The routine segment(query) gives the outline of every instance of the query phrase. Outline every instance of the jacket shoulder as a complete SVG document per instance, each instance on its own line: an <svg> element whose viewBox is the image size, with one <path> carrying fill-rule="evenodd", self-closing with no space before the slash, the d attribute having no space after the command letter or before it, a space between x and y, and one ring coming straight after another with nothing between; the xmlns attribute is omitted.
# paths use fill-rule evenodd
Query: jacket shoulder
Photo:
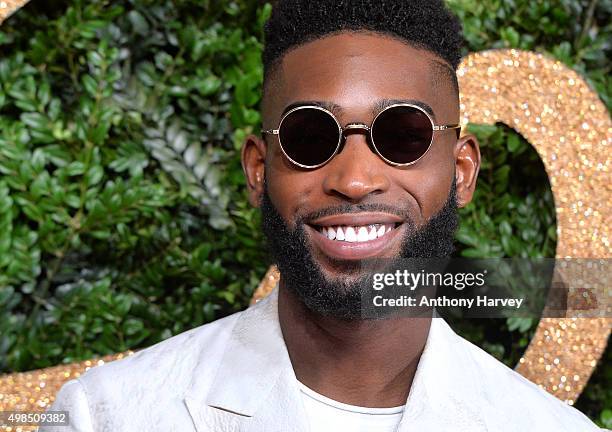
<svg viewBox="0 0 612 432"><path fill-rule="evenodd" d="M122 359L110 362L90 369L78 379L86 387L103 385L107 383L113 386L129 384L133 386L153 387L163 385L163 378L169 375L173 376L174 388L188 382L181 383L181 378L188 378L191 370L203 359L213 368L220 356L237 319L242 312L238 312L232 315L181 333L135 353Z"/></svg>
<svg viewBox="0 0 612 432"><path fill-rule="evenodd" d="M181 423L181 430L189 430L190 418L183 403L183 396L191 384L196 366L203 383L212 381L229 337L241 311L232 315L187 331L165 340L125 358L91 368L78 378L65 383L58 393L50 410L69 410L71 428L66 431L115 430L171 430ZM55 429L42 429L51 432Z"/></svg>
<svg viewBox="0 0 612 432"><path fill-rule="evenodd" d="M56 396L56 401L50 409L54 411L64 411L68 412L68 425L43 425L37 430L40 432L69 432L74 431L89 432L93 432L93 427L87 397L82 386L77 379L73 379L64 384Z"/></svg>

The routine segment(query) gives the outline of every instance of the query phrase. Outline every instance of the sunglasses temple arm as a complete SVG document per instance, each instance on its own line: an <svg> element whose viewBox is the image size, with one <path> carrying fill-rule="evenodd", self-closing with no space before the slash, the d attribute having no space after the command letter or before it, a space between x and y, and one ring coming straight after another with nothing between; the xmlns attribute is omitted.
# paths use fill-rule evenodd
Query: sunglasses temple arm
<svg viewBox="0 0 612 432"><path fill-rule="evenodd" d="M443 125L437 126L436 124L433 128L434 131L441 131L451 129L455 129L457 137L457 139L459 139L461 131L461 125L457 124L453 124L451 125Z"/></svg>

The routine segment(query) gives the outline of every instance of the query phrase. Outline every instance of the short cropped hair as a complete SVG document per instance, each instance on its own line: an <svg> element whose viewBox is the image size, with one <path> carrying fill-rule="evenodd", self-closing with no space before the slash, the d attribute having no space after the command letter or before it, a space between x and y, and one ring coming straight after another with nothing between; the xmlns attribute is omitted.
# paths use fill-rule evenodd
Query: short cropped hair
<svg viewBox="0 0 612 432"><path fill-rule="evenodd" d="M451 79L454 89L458 91L456 71L461 59L461 50L463 43L462 27L460 21L446 6L442 0L277 0L273 7L271 15L264 27L265 44L263 53L264 77L264 91L267 82L284 55L289 51L308 42L345 31L367 31L392 37L418 49L423 49L433 53L450 66L435 69ZM447 74L442 69L447 69Z"/></svg>

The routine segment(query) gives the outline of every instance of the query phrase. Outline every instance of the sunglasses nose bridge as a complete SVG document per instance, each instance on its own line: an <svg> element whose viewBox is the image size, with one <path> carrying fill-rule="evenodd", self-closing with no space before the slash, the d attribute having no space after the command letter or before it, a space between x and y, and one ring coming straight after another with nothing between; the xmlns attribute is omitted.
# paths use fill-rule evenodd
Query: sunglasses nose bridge
<svg viewBox="0 0 612 432"><path fill-rule="evenodd" d="M342 134L345 138L348 134L363 132L361 133L369 134L370 130L370 126L369 128L366 124L360 123L350 123L348 124L342 128Z"/></svg>
<svg viewBox="0 0 612 432"><path fill-rule="evenodd" d="M342 152L346 143L347 137L348 135L357 134L361 134L365 135L366 142L372 151L375 151L372 147L371 142L370 127L363 123L350 123L342 127L340 148L338 149L338 153Z"/></svg>

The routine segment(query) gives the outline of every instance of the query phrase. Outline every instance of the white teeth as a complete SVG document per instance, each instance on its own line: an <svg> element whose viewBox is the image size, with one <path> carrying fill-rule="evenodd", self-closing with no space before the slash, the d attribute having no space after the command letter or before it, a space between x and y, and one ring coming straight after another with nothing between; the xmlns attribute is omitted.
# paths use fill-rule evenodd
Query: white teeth
<svg viewBox="0 0 612 432"><path fill-rule="evenodd" d="M345 239L348 242L356 242L357 240L357 236L354 228L349 226L349 227L346 228Z"/></svg>
<svg viewBox="0 0 612 432"><path fill-rule="evenodd" d="M370 231L368 235L368 240L373 240L377 238L377 234L376 227L372 226Z"/></svg>
<svg viewBox="0 0 612 432"><path fill-rule="evenodd" d="M339 226L335 227L329 226L320 228L320 233L329 239L350 242L367 242L383 236L394 228L394 224L372 224L365 226Z"/></svg>
<svg viewBox="0 0 612 432"><path fill-rule="evenodd" d="M357 241L362 242L364 242L369 240L368 231L366 227L360 227L358 231L357 237Z"/></svg>

